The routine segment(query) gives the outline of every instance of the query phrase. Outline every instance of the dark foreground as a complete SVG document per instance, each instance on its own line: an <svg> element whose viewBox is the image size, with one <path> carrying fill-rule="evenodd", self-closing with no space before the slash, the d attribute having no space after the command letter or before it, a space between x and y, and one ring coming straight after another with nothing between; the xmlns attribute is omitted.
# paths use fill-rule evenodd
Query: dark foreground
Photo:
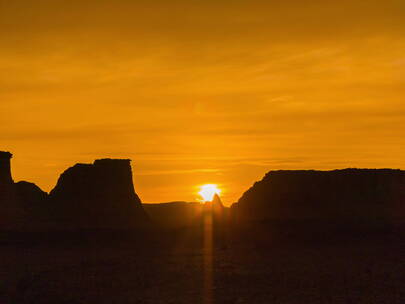
<svg viewBox="0 0 405 304"><path fill-rule="evenodd" d="M26 241L2 241L0 252L0 304L32 303L39 304L49 303L96 304L127 303L312 303L379 303L400 304L405 303L405 243L396 236L355 237L332 240L322 240L292 241L287 238L278 239L252 232L241 231L223 234L215 240L205 239L203 230L191 229L175 232L155 232L147 237L120 233L101 236L95 232L66 236L61 240L52 240L42 237L42 241Z"/></svg>

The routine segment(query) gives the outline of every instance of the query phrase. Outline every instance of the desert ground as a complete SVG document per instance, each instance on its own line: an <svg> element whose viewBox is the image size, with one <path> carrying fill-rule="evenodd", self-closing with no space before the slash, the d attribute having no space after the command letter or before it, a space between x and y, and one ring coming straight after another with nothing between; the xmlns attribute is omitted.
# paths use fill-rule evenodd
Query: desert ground
<svg viewBox="0 0 405 304"><path fill-rule="evenodd" d="M18 237L13 236L11 241L2 240L0 254L0 303L5 304L33 303L37 304L66 303L78 304L143 303L327 303L378 303L401 304L405 302L405 248L403 240L397 236L389 235L370 238L361 236L329 241L292 241L287 238L277 239L268 234L259 235L254 231L229 231L220 237L213 235L211 245L207 245L203 228L190 228L176 231L156 231L147 237L128 232L95 232L79 233L50 240L48 236L36 239L16 241Z"/></svg>

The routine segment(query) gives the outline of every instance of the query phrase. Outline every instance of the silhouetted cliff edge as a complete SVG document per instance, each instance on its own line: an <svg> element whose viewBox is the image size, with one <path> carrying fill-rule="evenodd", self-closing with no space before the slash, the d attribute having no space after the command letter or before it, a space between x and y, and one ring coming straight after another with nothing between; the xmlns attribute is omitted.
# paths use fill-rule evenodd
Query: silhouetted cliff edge
<svg viewBox="0 0 405 304"><path fill-rule="evenodd" d="M51 213L53 218L59 223L75 229L80 228L133 228L148 223L148 217L142 207L141 201L134 190L131 168L129 159L100 159L91 164L78 164L66 170L60 177L55 188L51 191L49 196Z"/></svg>
<svg viewBox="0 0 405 304"><path fill-rule="evenodd" d="M369 221L405 219L405 171L388 169L342 169L344 170L322 171L307 170L291 171L269 171L261 181L257 182L247 191L232 208L233 216L241 220L299 220L352 221Z"/></svg>
<svg viewBox="0 0 405 304"><path fill-rule="evenodd" d="M0 151L0 230L17 230L22 231L49 230L112 229L131 229L149 224L149 218L143 209L141 202L134 190L130 161L126 159L103 159L97 160L92 164L78 164L66 170L60 177L56 186L49 195L33 183L22 181L15 183L12 178L11 169L12 153Z"/></svg>
<svg viewBox="0 0 405 304"><path fill-rule="evenodd" d="M0 151L0 230L17 230L32 229L34 226L38 226L40 210L44 205L47 198L47 193L43 191L33 183L22 181L15 183L12 177L11 170L11 162L12 154L9 152Z"/></svg>
<svg viewBox="0 0 405 304"><path fill-rule="evenodd" d="M12 178L10 162L13 155L9 152L0 151L0 229L10 229L16 226L20 225L23 220L23 215L22 210L17 199L16 190L14 186L14 182Z"/></svg>

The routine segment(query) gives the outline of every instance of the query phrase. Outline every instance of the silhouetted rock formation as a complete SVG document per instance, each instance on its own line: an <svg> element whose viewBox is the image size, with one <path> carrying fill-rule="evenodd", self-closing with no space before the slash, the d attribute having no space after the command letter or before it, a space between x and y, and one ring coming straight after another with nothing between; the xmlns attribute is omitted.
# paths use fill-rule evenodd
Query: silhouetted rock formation
<svg viewBox="0 0 405 304"><path fill-rule="evenodd" d="M50 221L50 217L48 205L48 193L41 190L38 186L33 183L28 182L24 181L20 181L15 184L15 188L17 200L21 209L22 209L24 214L23 221L22 225L20 225L20 229L33 231L31 230L43 229L47 227L47 225Z"/></svg>
<svg viewBox="0 0 405 304"><path fill-rule="evenodd" d="M270 171L261 181L257 182L241 197L236 205L232 206L233 215L241 219L254 220L296 220L309 219L338 221L342 220L357 221L389 220L397 218L405 218L405 172L400 170L382 169L342 169L344 170L322 171L307 170L297 171Z"/></svg>
<svg viewBox="0 0 405 304"><path fill-rule="evenodd" d="M0 152L0 230L18 230L31 229L39 225L37 216L41 213L45 205L47 198L47 194L34 184L22 181L15 183L12 178L10 160L11 160L12 154L8 152Z"/></svg>
<svg viewBox="0 0 405 304"><path fill-rule="evenodd" d="M13 155L9 152L0 151L0 185L4 185L13 183L13 180L11 174L11 166L10 161Z"/></svg>
<svg viewBox="0 0 405 304"><path fill-rule="evenodd" d="M92 164L78 164L64 172L61 176L56 186L49 195L34 184L23 181L16 183L12 180L10 161L12 154L8 152L0 152L0 230L33 230L37 229L44 230L55 229L59 230L98 229L129 229L148 223L148 217L144 211L139 198L134 191L130 161L126 159L105 159L97 160Z"/></svg>
<svg viewBox="0 0 405 304"><path fill-rule="evenodd" d="M11 229L20 224L22 217L22 213L17 200L16 195L14 184L11 174L10 163L12 156L12 154L8 152L0 152L0 229Z"/></svg>
<svg viewBox="0 0 405 304"><path fill-rule="evenodd" d="M224 208L222 201L219 195L218 194L214 194L214 196L211 202L212 205L217 207L220 208Z"/></svg>
<svg viewBox="0 0 405 304"><path fill-rule="evenodd" d="M43 206L47 199L48 195L47 193L41 190L38 186L33 183L28 182L24 181L20 181L14 184L17 198L20 201L24 208L30 209L34 208L38 208L39 206Z"/></svg>
<svg viewBox="0 0 405 304"><path fill-rule="evenodd" d="M220 198L218 194L215 194L212 200L213 201L208 201L204 203L204 209L209 212L218 213L222 213L224 208L224 207Z"/></svg>
<svg viewBox="0 0 405 304"><path fill-rule="evenodd" d="M0 230L15 230L30 229L38 224L36 216L38 209L43 207L47 197L47 193L38 188L36 185L26 182L22 182L14 183L11 173L11 167L10 162L12 154L8 152L0 152Z"/></svg>
<svg viewBox="0 0 405 304"><path fill-rule="evenodd" d="M91 164L78 164L66 170L60 177L55 188L50 193L50 207L52 211L52 215L57 222L57 225L64 225L65 228L78 229L96 229L101 228L124 229L137 227L148 223L148 218L142 207L141 202L134 190L131 171L130 160L126 159L100 159Z"/></svg>
<svg viewBox="0 0 405 304"><path fill-rule="evenodd" d="M201 216L203 209L203 204L196 202L187 202L177 201L179 202L174 202L151 204L143 204L144 209L149 215L152 221L158 225L162 227L169 228L180 228L188 226L195 224L197 219Z"/></svg>
<svg viewBox="0 0 405 304"><path fill-rule="evenodd" d="M223 220L228 208L224 207L219 196L215 195L212 201L204 202L206 203L192 202L180 202L182 201L175 202L151 204L145 204L143 205L146 211L154 222L162 227L171 228L180 228L195 225L201 225L202 216L209 213L213 215L215 220L218 222Z"/></svg>

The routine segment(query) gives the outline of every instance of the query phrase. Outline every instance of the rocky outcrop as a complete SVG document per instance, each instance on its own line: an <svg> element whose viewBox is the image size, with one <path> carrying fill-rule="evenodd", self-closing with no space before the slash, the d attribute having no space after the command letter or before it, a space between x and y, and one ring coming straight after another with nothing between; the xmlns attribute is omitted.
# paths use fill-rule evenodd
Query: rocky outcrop
<svg viewBox="0 0 405 304"><path fill-rule="evenodd" d="M22 181L14 183L11 173L11 162L12 154L8 152L0 152L0 230L19 230L32 229L39 226L39 220L45 209L47 198L47 194L34 184Z"/></svg>
<svg viewBox="0 0 405 304"><path fill-rule="evenodd" d="M0 185L4 186L8 184L12 184L13 180L11 174L11 166L10 162L12 157L12 155L10 152L0 151Z"/></svg>
<svg viewBox="0 0 405 304"><path fill-rule="evenodd" d="M196 202L188 202L176 201L178 202L173 202L150 204L143 204L145 210L148 214L153 222L157 225L166 228L180 228L190 226L196 223L196 220L202 215L203 209L203 204Z"/></svg>
<svg viewBox="0 0 405 304"><path fill-rule="evenodd" d="M148 218L142 207L141 202L134 190L131 171L130 160L126 159L100 159L91 164L78 164L66 170L60 177L55 188L50 193L50 207L53 219L58 225L62 225L68 229L127 228L133 228L148 223Z"/></svg>
<svg viewBox="0 0 405 304"><path fill-rule="evenodd" d="M213 201L208 201L204 203L204 211L205 213L209 213L213 215L214 220L218 221L222 221L224 216L225 209L221 200L221 199L218 194L215 194L212 200Z"/></svg>
<svg viewBox="0 0 405 304"><path fill-rule="evenodd" d="M128 229L147 224L149 220L143 209L139 198L134 191L130 161L126 159L105 159L97 160L92 164L78 164L66 170L60 177L56 186L49 195L34 184L23 181L15 183L12 178L10 162L12 154L8 152L0 152L0 230L54 230L103 229Z"/></svg>
<svg viewBox="0 0 405 304"><path fill-rule="evenodd" d="M44 205L48 197L48 194L40 189L38 186L33 183L28 182L24 181L20 181L14 184L14 185L18 201L20 201L22 206L27 209L34 209Z"/></svg>
<svg viewBox="0 0 405 304"><path fill-rule="evenodd" d="M153 222L161 227L170 228L180 228L198 225L200 225L205 215L209 214L213 215L213 219L217 222L222 222L227 214L228 208L224 207L219 196L216 193L212 201L208 201L203 203L197 202L184 202L180 201L174 202L151 204L145 204L143 205L146 211L150 216Z"/></svg>
<svg viewBox="0 0 405 304"><path fill-rule="evenodd" d="M11 175L10 162L12 157L12 153L0 151L0 156L0 229L6 230L11 229L17 225L21 220L21 209L19 208L14 186L14 183Z"/></svg>
<svg viewBox="0 0 405 304"><path fill-rule="evenodd" d="M261 181L257 182L239 199L238 203L231 208L234 217L250 220L293 220L310 219L332 221L348 220L353 221L361 220L368 221L383 219L388 220L399 218L405 218L405 171L386 169L342 169L344 170L322 171L307 170L297 171L270 171Z"/></svg>

